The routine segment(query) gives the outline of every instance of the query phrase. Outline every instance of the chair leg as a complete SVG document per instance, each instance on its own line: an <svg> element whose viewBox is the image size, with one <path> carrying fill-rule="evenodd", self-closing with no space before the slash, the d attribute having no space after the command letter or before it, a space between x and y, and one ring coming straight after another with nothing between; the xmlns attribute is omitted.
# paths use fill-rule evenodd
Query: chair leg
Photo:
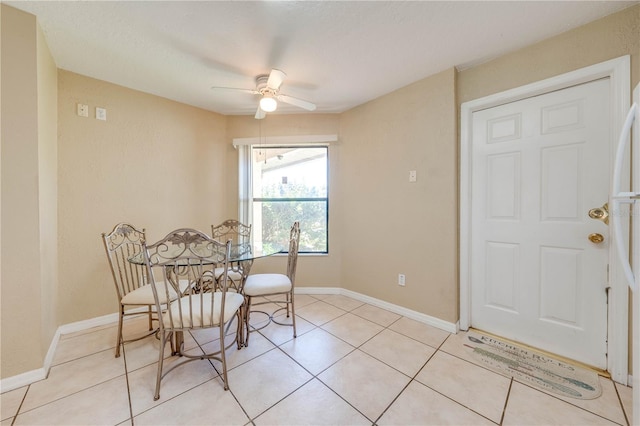
<svg viewBox="0 0 640 426"><path fill-rule="evenodd" d="M116 341L115 356L116 358L120 357L120 348L123 343L123 337L122 333L123 323L124 309L123 305L120 305L120 309L117 334L116 339L118 340Z"/></svg>
<svg viewBox="0 0 640 426"><path fill-rule="evenodd" d="M176 333L172 332L171 331L169 340L170 348L171 352L170 352L172 356L174 355L178 355L178 348L176 345Z"/></svg>
<svg viewBox="0 0 640 426"><path fill-rule="evenodd" d="M237 349L240 350L242 347L244 343L244 339L243 334L244 330L243 323L244 316L243 307L241 306L237 313L236 318L237 316L236 338Z"/></svg>
<svg viewBox="0 0 640 426"><path fill-rule="evenodd" d="M154 396L154 400L158 400L160 397L160 388L162 376L163 363L164 355L164 349L167 340L167 336L165 332L161 330L159 354L158 368L157 375L156 384L156 388ZM170 338L172 338L172 333L170 333Z"/></svg>
<svg viewBox="0 0 640 426"><path fill-rule="evenodd" d="M295 338L297 337L296 326L296 320L294 303L294 299L293 290L292 290L290 295L291 311L292 320L293 328L293 337Z"/></svg>
<svg viewBox="0 0 640 426"><path fill-rule="evenodd" d="M286 317L288 318L290 317L290 313L289 304L291 303L290 300L290 295L288 292L286 295Z"/></svg>
<svg viewBox="0 0 640 426"><path fill-rule="evenodd" d="M182 331L174 331L171 335L171 340L172 344L175 340L175 350L173 354L172 355L182 356L182 353L184 341L184 332ZM173 346L172 349L174 349Z"/></svg>
<svg viewBox="0 0 640 426"><path fill-rule="evenodd" d="M228 382L227 368L226 359L226 352L225 334L224 330L225 328L225 324L221 323L219 328L220 332L220 357L222 364L223 375L224 389L225 391L229 389Z"/></svg>
<svg viewBox="0 0 640 426"><path fill-rule="evenodd" d="M148 307L148 330L151 331L153 330L152 323L152 307L150 304Z"/></svg>
<svg viewBox="0 0 640 426"><path fill-rule="evenodd" d="M251 302L251 298L250 296L246 298L245 309L246 309L245 313L245 317L244 321L245 325L245 330L246 332L244 336L244 347L248 347L249 340L250 334L250 314Z"/></svg>

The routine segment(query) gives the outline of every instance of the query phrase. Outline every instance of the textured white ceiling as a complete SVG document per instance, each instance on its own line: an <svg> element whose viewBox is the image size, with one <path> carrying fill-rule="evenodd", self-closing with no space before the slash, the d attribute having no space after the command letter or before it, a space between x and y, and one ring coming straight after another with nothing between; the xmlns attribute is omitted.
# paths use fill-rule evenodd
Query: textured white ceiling
<svg viewBox="0 0 640 426"><path fill-rule="evenodd" d="M571 29L640 2L598 1L521 1L505 2L483 1L259 1L3 1L9 5L36 15L58 67L67 70L224 114L255 114L258 98L254 95L231 91L211 90L212 85L255 89L255 76L277 68L288 74L280 92L316 103L318 112L341 112L453 66L463 69ZM281 103L278 112L306 112Z"/></svg>

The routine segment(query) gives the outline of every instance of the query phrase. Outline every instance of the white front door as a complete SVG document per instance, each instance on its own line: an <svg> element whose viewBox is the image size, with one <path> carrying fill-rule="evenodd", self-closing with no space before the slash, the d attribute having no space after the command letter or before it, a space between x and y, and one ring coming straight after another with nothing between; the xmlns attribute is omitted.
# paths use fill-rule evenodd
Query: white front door
<svg viewBox="0 0 640 426"><path fill-rule="evenodd" d="M609 230L605 223L588 217L589 210L607 203L610 183L609 78L599 80L487 109L473 113L471 189L471 247L470 266L471 288L471 326L603 369L607 369L607 269ZM591 242L589 234L601 234L605 239L602 243Z"/></svg>

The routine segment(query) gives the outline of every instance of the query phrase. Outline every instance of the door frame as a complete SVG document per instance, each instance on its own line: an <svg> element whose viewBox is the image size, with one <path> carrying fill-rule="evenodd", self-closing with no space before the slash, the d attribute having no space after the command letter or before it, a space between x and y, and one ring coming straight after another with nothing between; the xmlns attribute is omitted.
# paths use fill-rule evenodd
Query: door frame
<svg viewBox="0 0 640 426"><path fill-rule="evenodd" d="M610 78L610 169L613 169L616 147L620 131L630 104L630 55L621 57L485 97L463 103L461 107L460 170L460 256L459 262L460 279L460 313L459 328L466 331L472 324L471 311L471 201L471 176L472 160L471 155L473 128L472 114L477 111L513 102L603 78ZM627 385L628 379L628 289L624 275L617 258L616 246L611 232L609 248L609 281L608 314L607 369L614 381ZM629 163L621 181L629 183L630 176Z"/></svg>

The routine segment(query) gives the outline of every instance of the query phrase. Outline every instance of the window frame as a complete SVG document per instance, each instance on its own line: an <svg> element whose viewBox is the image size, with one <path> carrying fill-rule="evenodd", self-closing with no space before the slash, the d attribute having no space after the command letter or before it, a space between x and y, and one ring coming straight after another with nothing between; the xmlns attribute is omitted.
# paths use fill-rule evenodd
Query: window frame
<svg viewBox="0 0 640 426"><path fill-rule="evenodd" d="M326 148L326 180L327 190L326 197L307 197L288 199L295 201L317 201L324 202L326 206L326 251L300 251L301 254L312 255L328 255L330 251L330 204L331 168L330 164L331 152L331 143L337 142L337 135L309 135L305 136L293 136L258 138L241 138L233 140L233 144L239 153L239 165L238 169L239 195L238 215L241 222L249 224L253 222L253 205L257 200L276 201L284 201L285 199L253 198L253 148ZM304 229L300 230L304 235Z"/></svg>

